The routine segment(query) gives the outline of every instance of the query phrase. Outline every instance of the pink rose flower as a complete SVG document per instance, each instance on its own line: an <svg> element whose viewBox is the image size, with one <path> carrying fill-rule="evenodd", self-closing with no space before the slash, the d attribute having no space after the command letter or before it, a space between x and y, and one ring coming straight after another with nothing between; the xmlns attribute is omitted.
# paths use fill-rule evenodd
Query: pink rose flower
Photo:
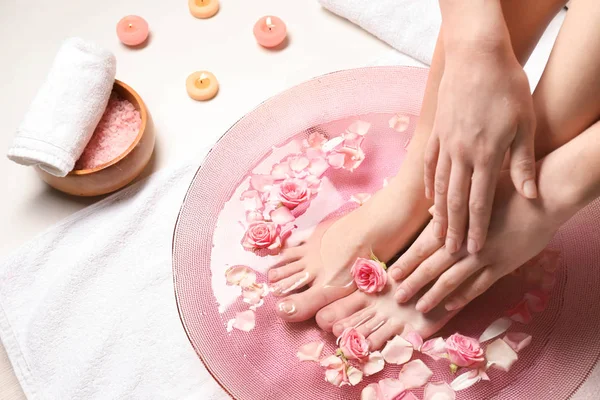
<svg viewBox="0 0 600 400"><path fill-rule="evenodd" d="M365 337L354 328L346 328L338 339L338 346L347 359L363 359L369 355L369 344Z"/></svg>
<svg viewBox="0 0 600 400"><path fill-rule="evenodd" d="M291 210L295 208L299 205L309 200L310 196L310 191L305 181L298 179L286 179L281 183L279 190L279 196L282 202L285 206Z"/></svg>
<svg viewBox="0 0 600 400"><path fill-rule="evenodd" d="M377 261L362 258L358 258L355 262L351 269L351 274L359 290L368 293L376 293L382 291L387 282L387 274L381 263Z"/></svg>
<svg viewBox="0 0 600 400"><path fill-rule="evenodd" d="M478 340L458 334L454 334L446 339L446 350L451 363L461 367L469 367L474 365L483 363L485 361L484 352L479 343Z"/></svg>
<svg viewBox="0 0 600 400"><path fill-rule="evenodd" d="M272 222L258 221L250 223L242 241L242 245L246 250L253 251L261 249L267 249L271 250L281 248L282 240L280 234L281 234L281 230L280 226Z"/></svg>

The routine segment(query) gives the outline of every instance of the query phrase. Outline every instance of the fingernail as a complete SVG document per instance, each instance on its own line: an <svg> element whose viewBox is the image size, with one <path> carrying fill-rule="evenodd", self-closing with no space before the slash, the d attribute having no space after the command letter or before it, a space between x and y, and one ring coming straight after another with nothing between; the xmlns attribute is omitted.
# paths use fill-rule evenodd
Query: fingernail
<svg viewBox="0 0 600 400"><path fill-rule="evenodd" d="M406 291L403 289L398 289L395 296L397 301L402 302L406 301L407 295Z"/></svg>
<svg viewBox="0 0 600 400"><path fill-rule="evenodd" d="M479 251L479 247L477 242L473 239L469 239L468 242L468 252L471 254L477 253Z"/></svg>
<svg viewBox="0 0 600 400"><path fill-rule="evenodd" d="M445 309L448 311L452 311L456 310L460 308L460 304L457 302L450 302L445 305Z"/></svg>
<svg viewBox="0 0 600 400"><path fill-rule="evenodd" d="M451 253L455 253L458 249L457 248L457 242L454 238L448 237L446 240L446 246L447 250Z"/></svg>
<svg viewBox="0 0 600 400"><path fill-rule="evenodd" d="M534 180L532 179L525 181L523 188L524 193L527 198L532 199L537 198L537 188Z"/></svg>
<svg viewBox="0 0 600 400"><path fill-rule="evenodd" d="M432 199L433 195L433 194L430 188L427 187L425 191L426 197L428 199Z"/></svg>
<svg viewBox="0 0 600 400"><path fill-rule="evenodd" d="M402 278L403 274L402 270L399 268L397 268L392 270L391 275L394 280L398 280Z"/></svg>
<svg viewBox="0 0 600 400"><path fill-rule="evenodd" d="M425 301L421 300L419 300L415 306L416 310L422 313L425 313L429 311L428 306L428 305Z"/></svg>
<svg viewBox="0 0 600 400"><path fill-rule="evenodd" d="M442 238L443 236L442 227L441 223L436 221L435 223L434 221L433 228L434 236L437 238Z"/></svg>
<svg viewBox="0 0 600 400"><path fill-rule="evenodd" d="M292 315L296 312L296 308L294 303L289 301L284 301L280 303L279 303L278 307L280 311L288 315Z"/></svg>

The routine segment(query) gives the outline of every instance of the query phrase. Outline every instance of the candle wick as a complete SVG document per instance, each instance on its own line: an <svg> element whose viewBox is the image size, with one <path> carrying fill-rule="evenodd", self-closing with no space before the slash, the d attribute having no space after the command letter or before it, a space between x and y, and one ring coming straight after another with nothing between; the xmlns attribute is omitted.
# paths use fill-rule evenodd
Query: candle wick
<svg viewBox="0 0 600 400"><path fill-rule="evenodd" d="M131 27L132 29L132 24L131 23L128 25L130 29Z"/></svg>

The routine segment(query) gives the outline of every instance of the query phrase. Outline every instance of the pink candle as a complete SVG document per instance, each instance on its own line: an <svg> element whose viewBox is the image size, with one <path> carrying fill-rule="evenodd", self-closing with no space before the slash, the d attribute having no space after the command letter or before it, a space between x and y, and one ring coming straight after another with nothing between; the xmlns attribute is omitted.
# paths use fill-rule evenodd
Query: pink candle
<svg viewBox="0 0 600 400"><path fill-rule="evenodd" d="M147 39L149 32L148 27L148 23L141 17L133 15L129 15L120 20L117 25L117 34L121 42L129 46L136 46L142 44Z"/></svg>
<svg viewBox="0 0 600 400"><path fill-rule="evenodd" d="M258 20L254 27L254 34L257 41L261 46L269 48L275 47L282 43L285 39L287 34L287 29L285 23L279 18L275 16L265 16Z"/></svg>

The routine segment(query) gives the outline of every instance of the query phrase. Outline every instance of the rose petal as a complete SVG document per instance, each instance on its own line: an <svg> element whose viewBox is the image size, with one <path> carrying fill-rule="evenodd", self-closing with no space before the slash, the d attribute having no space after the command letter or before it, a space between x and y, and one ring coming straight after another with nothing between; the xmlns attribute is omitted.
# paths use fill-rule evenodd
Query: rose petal
<svg viewBox="0 0 600 400"><path fill-rule="evenodd" d="M424 396L423 400L456 400L456 395L453 389L445 382L435 382L433 383L428 383L424 391Z"/></svg>
<svg viewBox="0 0 600 400"><path fill-rule="evenodd" d="M371 197L371 194L367 193L358 193L351 196L351 201L355 202L360 205L362 205L368 201Z"/></svg>
<svg viewBox="0 0 600 400"><path fill-rule="evenodd" d="M329 167L329 163L323 158L319 158L311 161L308 170L312 175L319 178L326 172Z"/></svg>
<svg viewBox="0 0 600 400"><path fill-rule="evenodd" d="M333 138L328 141L322 146L322 150L327 153L330 152L336 148L343 143L344 139L341 135L337 137Z"/></svg>
<svg viewBox="0 0 600 400"><path fill-rule="evenodd" d="M308 185L311 189L312 194L313 194L317 193L320 187L321 181L320 179L315 176L311 175L309 175L304 179Z"/></svg>
<svg viewBox="0 0 600 400"><path fill-rule="evenodd" d="M252 175L250 179L250 184L252 188L260 192L266 192L270 190L272 185L274 181L270 175Z"/></svg>
<svg viewBox="0 0 600 400"><path fill-rule="evenodd" d="M479 342L482 343L498 336L505 332L512 324L512 320L506 317L503 317L496 320L489 325L479 338Z"/></svg>
<svg viewBox="0 0 600 400"><path fill-rule="evenodd" d="M248 287L252 285L256 282L256 273L249 267L241 265L236 265L228 268L225 272L226 281L228 285L237 285L243 287Z"/></svg>
<svg viewBox="0 0 600 400"><path fill-rule="evenodd" d="M365 138L354 133L348 133L343 136L345 137L344 138L343 147L352 148L350 149L356 150L360 149Z"/></svg>
<svg viewBox="0 0 600 400"><path fill-rule="evenodd" d="M507 311L508 317L514 321L519 323L526 324L531 321L532 317L530 312L526 301L522 300L513 308Z"/></svg>
<svg viewBox="0 0 600 400"><path fill-rule="evenodd" d="M517 354L503 339L498 339L493 342L487 346L486 351L486 358L488 363L488 367L493 367L503 371L508 372L512 365L518 358Z"/></svg>
<svg viewBox="0 0 600 400"><path fill-rule="evenodd" d="M291 171L287 162L283 162L273 166L271 173L271 176L276 180L283 180L287 178L291 175Z"/></svg>
<svg viewBox="0 0 600 400"><path fill-rule="evenodd" d="M382 352L381 352L385 361L391 364L401 365L409 361L412 356L413 350L412 344L400 336L396 335L391 341L388 341Z"/></svg>
<svg viewBox="0 0 600 400"><path fill-rule="evenodd" d="M250 211L246 212L246 221L249 223L257 221L263 221L264 219L263 213L260 211L256 210L254 211Z"/></svg>
<svg viewBox="0 0 600 400"><path fill-rule="evenodd" d="M257 191L253 191L257 194L255 197L249 197L245 198L242 202L244 206L245 211L258 211L263 209L263 203L258 195Z"/></svg>
<svg viewBox="0 0 600 400"><path fill-rule="evenodd" d="M255 312L251 310L248 310L243 312L237 313L236 316L235 321L232 326L236 329L247 332L251 331L255 326Z"/></svg>
<svg viewBox="0 0 600 400"><path fill-rule="evenodd" d="M335 169L339 169L343 167L345 163L345 158L344 154L337 153L333 153L329 155L327 160L330 166Z"/></svg>
<svg viewBox="0 0 600 400"><path fill-rule="evenodd" d="M387 378L382 380L378 383L383 400L384 399L396 399L396 396L400 395L401 393L405 391L405 387L399 380L391 378Z"/></svg>
<svg viewBox="0 0 600 400"><path fill-rule="evenodd" d="M526 347L531 343L532 337L526 333L518 332L509 332L504 336L503 340L516 352L518 352L522 350Z"/></svg>
<svg viewBox="0 0 600 400"><path fill-rule="evenodd" d="M325 372L325 380L335 386L339 387L343 386L345 382L344 381L343 371L336 369L327 369Z"/></svg>
<svg viewBox="0 0 600 400"><path fill-rule="evenodd" d="M319 149L311 148L309 148L305 150L305 156L309 158L309 160L323 158L323 152Z"/></svg>
<svg viewBox="0 0 600 400"><path fill-rule="evenodd" d="M413 348L418 351L420 351L423 344L423 338L415 331L411 331L406 335L405 339L412 344Z"/></svg>
<svg viewBox="0 0 600 400"><path fill-rule="evenodd" d="M347 370L347 375L350 385L354 386L361 382L363 378L363 372L360 370L352 366L349 366Z"/></svg>
<svg viewBox="0 0 600 400"><path fill-rule="evenodd" d="M295 156L297 157L292 157L288 160L290 168L294 171L297 172L302 171L308 167L310 163L310 161L307 157L301 156Z"/></svg>
<svg viewBox="0 0 600 400"><path fill-rule="evenodd" d="M366 376L374 375L382 370L385 366L385 362L382 355L379 351L371 352L363 366L363 371Z"/></svg>
<svg viewBox="0 0 600 400"><path fill-rule="evenodd" d="M314 341L301 346L297 353L297 358L301 361L319 361L322 351L324 347L324 343L320 341Z"/></svg>
<svg viewBox="0 0 600 400"><path fill-rule="evenodd" d="M359 120L358 120L353 123L347 128L347 131L351 133L355 133L361 136L363 136L367 134L371 126L371 124L367 122Z"/></svg>
<svg viewBox="0 0 600 400"><path fill-rule="evenodd" d="M425 342L421 347L421 352L429 356L435 360L439 360L439 359L444 357L446 350L446 344L443 338L439 337L437 338L431 339Z"/></svg>
<svg viewBox="0 0 600 400"><path fill-rule="evenodd" d="M549 295L541 290L532 290L524 294L524 299L527 303L532 312L541 312L545 310L549 302Z"/></svg>
<svg viewBox="0 0 600 400"><path fill-rule="evenodd" d="M367 386L362 390L361 395L361 400L379 400L383 397L380 395L381 391L378 384L374 383Z"/></svg>
<svg viewBox="0 0 600 400"><path fill-rule="evenodd" d="M316 149L320 149L323 144L327 141L327 137L326 136L323 132L317 131L313 131L309 133L307 140L307 144L312 148Z"/></svg>
<svg viewBox="0 0 600 400"><path fill-rule="evenodd" d="M404 385L406 389L418 388L419 387L424 386L434 373L420 360L416 359L409 362L403 366L401 371L399 375L399 379Z"/></svg>
<svg viewBox="0 0 600 400"><path fill-rule="evenodd" d="M323 367L330 368L337 368L343 365L343 361L338 357L335 355L330 355L320 361L320 365Z"/></svg>
<svg viewBox="0 0 600 400"><path fill-rule="evenodd" d="M482 377L480 375L477 370L470 370L460 375L451 382L450 386L454 391L458 391L466 389L481 381Z"/></svg>
<svg viewBox="0 0 600 400"><path fill-rule="evenodd" d="M243 301L251 305L259 305L264 297L268 294L268 288L266 284L255 284L255 285L245 288L242 292Z"/></svg>
<svg viewBox="0 0 600 400"><path fill-rule="evenodd" d="M552 289L555 285L556 281L556 276L552 273L544 272L540 285L540 287L544 290L548 292L552 290Z"/></svg>
<svg viewBox="0 0 600 400"><path fill-rule="evenodd" d="M270 213L270 217L273 222L279 225L284 225L288 223L292 222L296 219L288 208L283 206L274 210Z"/></svg>
<svg viewBox="0 0 600 400"><path fill-rule="evenodd" d="M406 131L410 123L410 118L408 115L402 114L395 114L389 121L389 127L400 133Z"/></svg>

